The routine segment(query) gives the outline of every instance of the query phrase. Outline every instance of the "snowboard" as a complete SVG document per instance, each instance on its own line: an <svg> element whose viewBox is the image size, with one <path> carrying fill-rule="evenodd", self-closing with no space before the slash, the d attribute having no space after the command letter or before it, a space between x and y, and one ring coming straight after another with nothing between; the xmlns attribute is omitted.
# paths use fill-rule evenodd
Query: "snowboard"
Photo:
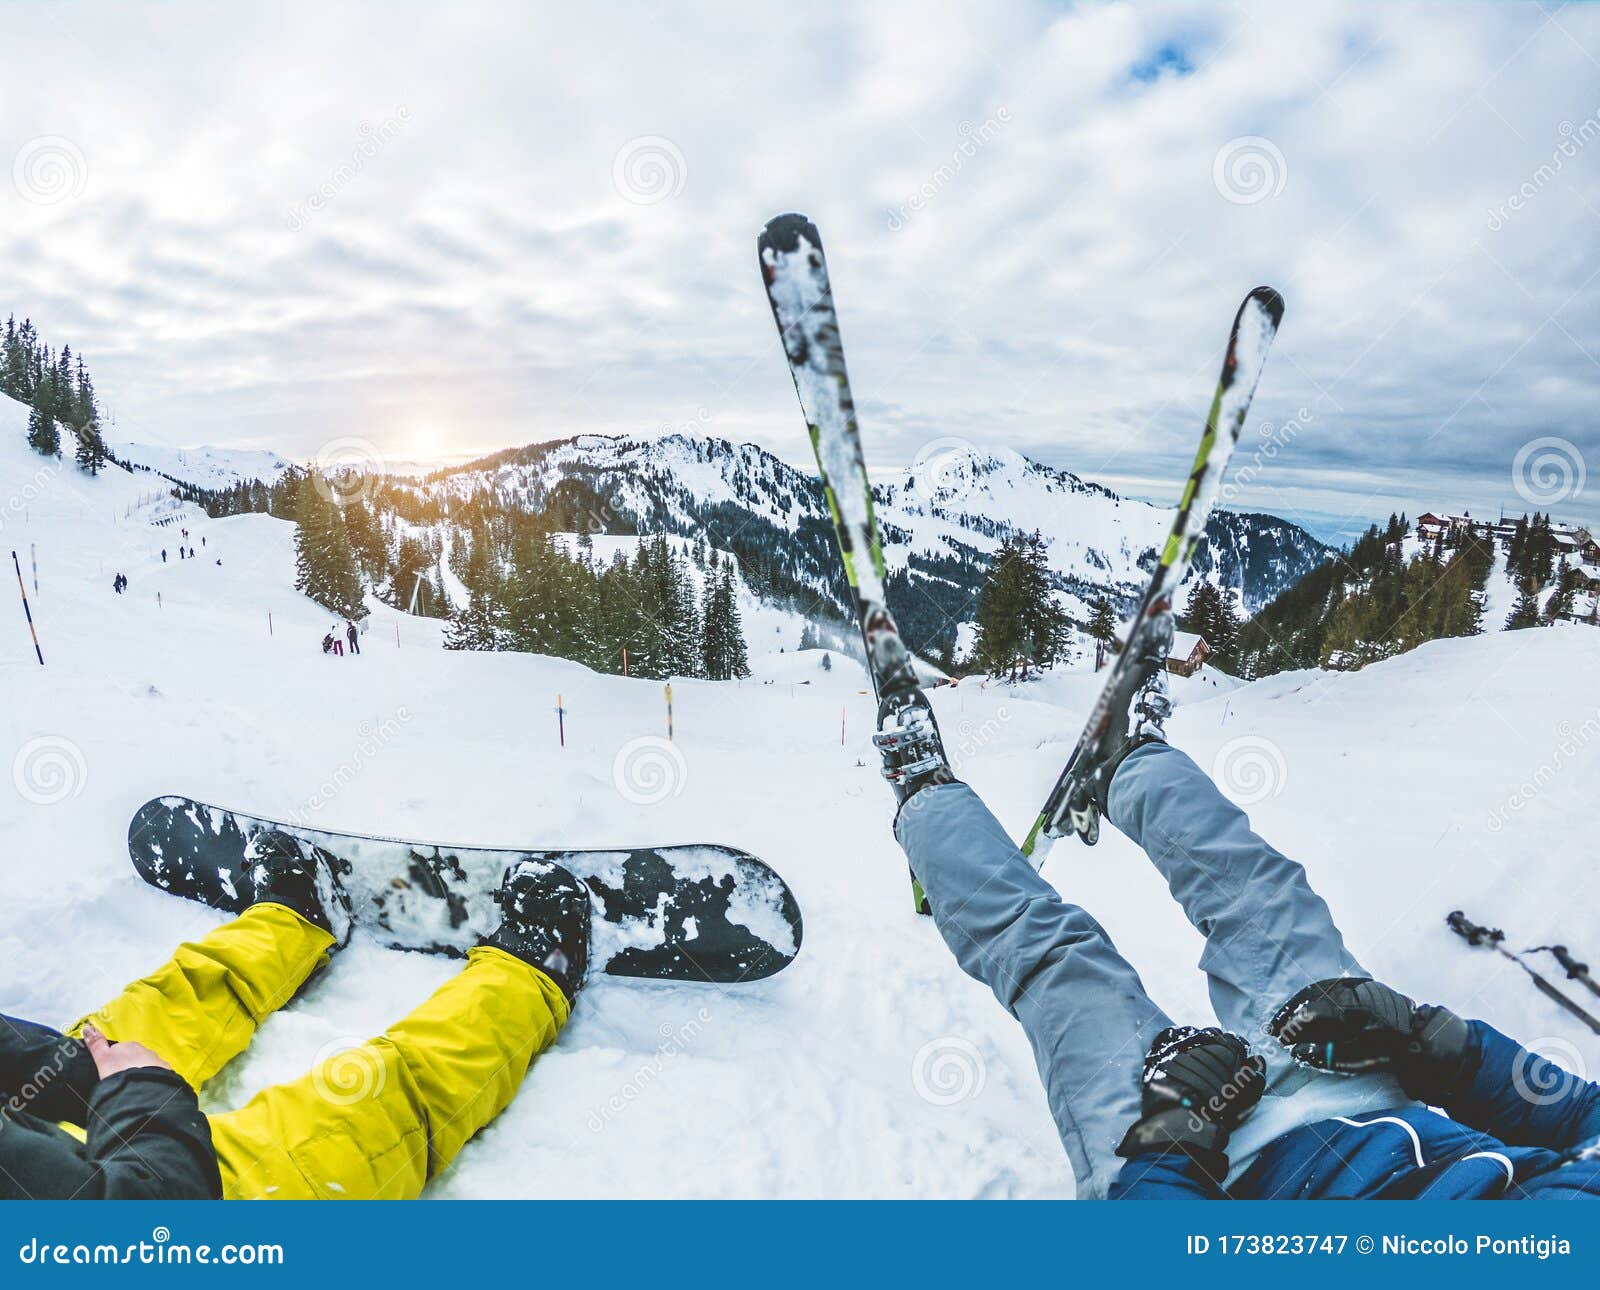
<svg viewBox="0 0 1600 1290"><path fill-rule="evenodd" d="M351 900L355 924L385 947L460 957L500 923L495 897L507 866L525 861L560 867L587 885L593 906L590 970L618 977L730 984L770 977L795 959L802 940L802 917L792 893L779 874L749 853L718 845L681 845L600 850L541 850L464 847L316 830L231 811L173 795L148 801L131 819L128 838L133 866L146 882L164 891L236 914L249 905L249 885L243 873L247 845L259 834L277 829L328 854Z"/></svg>

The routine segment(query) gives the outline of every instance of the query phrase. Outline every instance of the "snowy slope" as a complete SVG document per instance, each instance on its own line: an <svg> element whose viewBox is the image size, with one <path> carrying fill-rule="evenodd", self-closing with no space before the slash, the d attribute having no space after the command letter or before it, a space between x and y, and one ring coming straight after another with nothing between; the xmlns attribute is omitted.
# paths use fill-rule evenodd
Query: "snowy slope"
<svg viewBox="0 0 1600 1290"><path fill-rule="evenodd" d="M181 448L135 443L114 443L107 445L119 459L183 482L207 489L225 489L237 483L258 480L264 483L274 483L293 463L270 451L208 446Z"/></svg>
<svg viewBox="0 0 1600 1290"><path fill-rule="evenodd" d="M0 983L0 1011L65 1024L218 922L218 915L149 889L132 876L124 848L127 819L145 798L176 791L274 816L299 811L323 826L491 844L599 845L714 840L754 850L790 878L806 914L806 944L798 963L777 978L734 990L596 980L512 1107L429 1189L430 1196L1070 1196L1073 1187L1023 1035L986 990L961 976L929 921L909 914L904 860L889 834L892 805L868 741L872 707L860 669L839 655L825 672L816 652L758 656L743 683L676 682L676 792L651 805L624 796L615 777L619 749L665 730L660 687L533 655L446 653L436 625L376 606L360 659L327 659L316 649L328 616L292 591L291 528L263 515L211 521L168 500L151 505L143 477L52 468L25 450L21 415L0 401L0 538L40 564L34 607L47 666L37 666L16 599L0 615L0 891L0 954L13 968ZM1292 673L1243 687L1185 685L1171 734L1242 799L1266 835L1305 862L1367 965L1411 992L1487 1018L1594 1074L1600 1045L1536 993L1510 963L1452 939L1441 921L1456 906L1530 944L1559 939L1598 954L1594 855L1600 716L1573 699L1600 693L1600 652L1589 628L1551 629L1436 643L1355 674ZM229 1107L396 1020L455 969L444 960L377 949L358 938L204 1094L209 1107ZM961 771L1018 833L1055 777L1098 685L1090 673L1062 672L1018 689L967 682L932 694ZM1148 865L1112 829L1094 852L1059 845L1044 872L1103 919L1161 1004L1186 1022L1209 1019L1195 936ZM161 565L176 524L205 539L204 559ZM568 747L556 746L556 692L565 696ZM132 579L127 597L109 590L116 570Z"/></svg>

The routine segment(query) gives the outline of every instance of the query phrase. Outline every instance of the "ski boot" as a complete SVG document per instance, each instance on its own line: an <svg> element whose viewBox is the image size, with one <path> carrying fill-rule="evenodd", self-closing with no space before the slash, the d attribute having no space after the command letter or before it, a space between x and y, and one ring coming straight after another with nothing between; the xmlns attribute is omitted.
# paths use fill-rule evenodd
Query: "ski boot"
<svg viewBox="0 0 1600 1290"><path fill-rule="evenodd" d="M244 858L244 874L253 894L252 903L272 903L282 905L334 936L337 948L349 943L353 922L350 900L340 880L340 874L349 871L349 865L323 849L277 829L257 834L247 845Z"/></svg>
<svg viewBox="0 0 1600 1290"><path fill-rule="evenodd" d="M898 808L902 808L920 790L931 785L954 782L955 777L947 759L931 705L919 688L886 698L879 704L878 731L872 738L882 757L882 773L895 793ZM914 907L919 915L931 916L931 906L914 872L911 876Z"/></svg>
<svg viewBox="0 0 1600 1290"><path fill-rule="evenodd" d="M559 866L524 860L509 866L494 897L503 912L500 926L480 943L506 951L550 976L571 1004L584 981L588 968L592 912L587 885Z"/></svg>
<svg viewBox="0 0 1600 1290"><path fill-rule="evenodd" d="M1074 785L1067 802L1067 819L1073 831L1089 846L1098 842L1100 818L1106 815L1109 786L1123 760L1135 749L1151 742L1165 742L1164 724L1173 709L1166 681L1166 662L1174 639L1175 623L1169 611L1151 623L1134 666L1136 670L1127 705L1121 712L1112 712L1105 733L1097 743L1081 751L1068 769Z"/></svg>

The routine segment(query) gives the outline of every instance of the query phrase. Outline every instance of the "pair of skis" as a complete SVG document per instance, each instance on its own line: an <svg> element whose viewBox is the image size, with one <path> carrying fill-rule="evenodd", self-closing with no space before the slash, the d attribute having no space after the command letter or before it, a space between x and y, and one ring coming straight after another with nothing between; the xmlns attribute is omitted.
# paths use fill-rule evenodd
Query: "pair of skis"
<svg viewBox="0 0 1600 1290"><path fill-rule="evenodd" d="M1541 993L1575 1017L1596 1034L1600 1034L1600 1020L1561 990L1528 962L1527 955L1548 952L1565 971L1567 979L1576 981L1594 995L1600 996L1600 983L1596 983L1587 965L1577 960L1564 945L1539 946L1519 953L1505 947L1506 934L1501 929L1484 927L1473 922L1459 909L1448 914L1446 921L1451 930L1472 946L1490 948L1522 969Z"/></svg>
<svg viewBox="0 0 1600 1290"><path fill-rule="evenodd" d="M827 268L817 227L806 217L788 213L770 221L757 240L763 278L808 429L853 598L880 712L891 708L918 686L911 659L885 604L883 559ZM1250 291L1234 319L1221 374L1197 453L1171 528L1126 641L1066 767L1026 836L1022 849L1042 865L1046 841L1073 832L1091 846L1098 838L1098 817L1077 768L1094 765L1113 726L1148 676L1149 656L1170 622L1174 594L1187 574L1283 313L1283 297L1267 286ZM927 908L913 879L917 908Z"/></svg>

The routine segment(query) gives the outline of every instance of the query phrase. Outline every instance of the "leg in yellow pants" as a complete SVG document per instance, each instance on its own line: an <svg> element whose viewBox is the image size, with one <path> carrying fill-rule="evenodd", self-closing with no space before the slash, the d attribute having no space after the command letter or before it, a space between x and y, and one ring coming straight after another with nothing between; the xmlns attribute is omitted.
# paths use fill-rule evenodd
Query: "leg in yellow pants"
<svg viewBox="0 0 1600 1290"><path fill-rule="evenodd" d="M413 1198L514 1096L535 1056L551 1044L570 1014L567 1001L550 977L502 950L480 946L469 953L467 966L413 1013L379 1037L329 1058L299 1081L266 1089L239 1110L210 1117L226 1198ZM136 1039L157 1051L197 1087L244 1047L259 1021L291 996L333 944L330 936L280 905L258 905L194 945L183 945L170 963L89 1018L112 1040Z"/></svg>

